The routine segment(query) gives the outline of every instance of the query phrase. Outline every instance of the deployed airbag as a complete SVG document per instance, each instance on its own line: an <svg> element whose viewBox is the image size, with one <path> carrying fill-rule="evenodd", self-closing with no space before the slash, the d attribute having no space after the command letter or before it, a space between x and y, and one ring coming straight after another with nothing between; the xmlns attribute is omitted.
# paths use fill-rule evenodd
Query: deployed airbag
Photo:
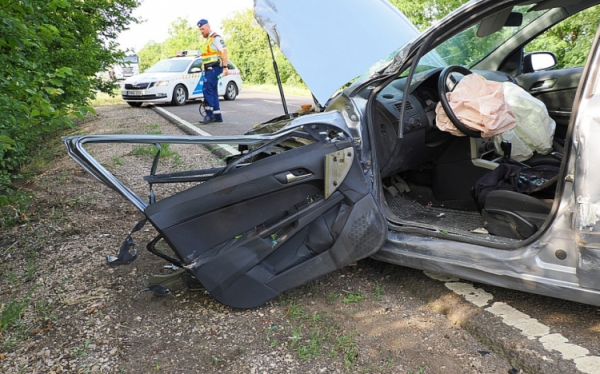
<svg viewBox="0 0 600 374"><path fill-rule="evenodd" d="M447 93L448 102L457 118L468 128L477 131L481 131L481 137L488 138L512 129L516 126L516 121L512 111L505 99L502 83L486 80L478 74L470 74L463 77L452 92ZM439 129L457 136L466 136L455 127L448 117L440 102L436 108L436 124Z"/></svg>
<svg viewBox="0 0 600 374"><path fill-rule="evenodd" d="M549 115L544 103L537 99L517 85L509 82L500 83L486 80L478 74L471 74L466 76L459 82L454 90L447 94L448 101L456 116L464 125L471 129L482 132L484 138L494 137L494 143L498 154L502 154L500 143L505 139L512 144L511 158L518 161L524 161L532 157L533 153L548 154L552 149L553 138L556 126L555 122ZM449 119L439 102L436 109L436 123L439 129L457 136L464 136Z"/></svg>
<svg viewBox="0 0 600 374"><path fill-rule="evenodd" d="M512 130L507 131L495 137L494 141L497 153L502 154L500 143L504 140L510 141L512 145L511 158L518 161L524 161L532 157L534 151L545 155L551 152L556 123L549 115L545 104L517 85L510 83L503 83L505 98L507 102L510 106L517 122L517 126Z"/></svg>

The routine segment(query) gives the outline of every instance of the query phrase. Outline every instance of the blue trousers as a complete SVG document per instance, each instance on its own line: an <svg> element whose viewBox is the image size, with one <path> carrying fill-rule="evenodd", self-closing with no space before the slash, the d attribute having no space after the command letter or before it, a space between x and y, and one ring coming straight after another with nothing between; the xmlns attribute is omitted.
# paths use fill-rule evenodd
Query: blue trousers
<svg viewBox="0 0 600 374"><path fill-rule="evenodd" d="M222 116L220 108L218 93L218 76L222 74L223 68L221 67L212 67L214 68L205 70L204 82L203 89L203 93L204 99L207 104L206 109L207 116L222 120Z"/></svg>

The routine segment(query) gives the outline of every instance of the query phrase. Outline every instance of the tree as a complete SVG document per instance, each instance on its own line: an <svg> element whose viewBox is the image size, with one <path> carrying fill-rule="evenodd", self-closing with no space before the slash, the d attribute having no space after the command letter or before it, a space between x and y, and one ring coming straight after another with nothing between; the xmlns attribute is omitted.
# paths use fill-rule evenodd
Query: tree
<svg viewBox="0 0 600 374"><path fill-rule="evenodd" d="M177 18L171 25L168 32L169 36L164 42L160 43L150 42L143 47L138 54L140 58L140 71L143 71L161 60L175 55L177 51L188 50L193 50L200 49L202 44L201 35L197 28L191 27L186 20L182 18Z"/></svg>
<svg viewBox="0 0 600 374"><path fill-rule="evenodd" d="M547 51L552 52L557 56L558 62L558 68L563 68L583 66L585 63L594 37L600 21L600 6L594 6L567 19L556 25L527 45L526 52L541 51Z"/></svg>
<svg viewBox="0 0 600 374"><path fill-rule="evenodd" d="M397 7L419 30L423 31L434 23L440 20L452 11L464 3L468 2L468 0L415 0L411 1L399 0L388 0L393 5Z"/></svg>
<svg viewBox="0 0 600 374"><path fill-rule="evenodd" d="M124 56L114 41L119 33L127 28L128 23L137 22L131 15L132 10L139 5L138 0L0 0L0 89L0 136L3 140L0 147L0 205L7 202L11 189L11 181L20 165L27 161L31 151L40 147L44 135L54 133L72 123L69 119L72 115L81 116L94 109L87 107L87 102L99 90L107 92L112 89L112 85L96 77L96 73L105 70Z"/></svg>
<svg viewBox="0 0 600 374"><path fill-rule="evenodd" d="M252 10L251 9L241 12L237 12L230 18L224 20L223 25L228 54L242 72L244 79L249 82L257 84L267 83L272 84L276 84L276 79L273 66L273 61L266 32L260 27L254 18ZM292 84L298 84L303 82L291 64L284 56L276 45L273 45L273 51L280 75L283 83Z"/></svg>

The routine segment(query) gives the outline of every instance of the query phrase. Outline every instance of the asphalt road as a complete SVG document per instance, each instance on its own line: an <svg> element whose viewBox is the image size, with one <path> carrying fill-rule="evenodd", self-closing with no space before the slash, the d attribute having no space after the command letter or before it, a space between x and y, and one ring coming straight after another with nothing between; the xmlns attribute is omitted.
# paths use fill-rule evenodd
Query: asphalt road
<svg viewBox="0 0 600 374"><path fill-rule="evenodd" d="M190 101L187 105L178 107L174 106L161 105L160 107L195 125L202 130L212 135L236 135L245 133L255 125L285 114L279 93L243 89L236 99L231 101L220 100L221 108L224 120L223 123L204 125L198 124L201 119L199 112L199 102ZM289 113L292 113L299 109L302 104L313 104L312 97L289 95L285 94Z"/></svg>
<svg viewBox="0 0 600 374"><path fill-rule="evenodd" d="M450 318L458 318L457 323L470 331L491 347L504 352L516 366L528 373L600 373L600 307L587 305L449 278L444 278L414 270L397 267L396 280L407 284L416 296L422 298ZM192 102L183 107L159 106L210 135L230 135L243 134L254 125L284 114L279 93L245 90L233 101L221 101L225 123L199 126L198 104ZM286 95L289 111L294 112L303 104L312 104L311 97ZM450 293L454 299L448 298ZM458 298L460 302L452 301Z"/></svg>

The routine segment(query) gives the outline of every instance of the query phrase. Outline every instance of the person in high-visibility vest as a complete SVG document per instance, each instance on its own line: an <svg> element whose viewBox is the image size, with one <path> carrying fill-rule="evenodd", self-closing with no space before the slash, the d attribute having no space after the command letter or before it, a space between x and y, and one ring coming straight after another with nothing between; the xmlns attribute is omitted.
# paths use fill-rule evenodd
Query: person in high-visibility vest
<svg viewBox="0 0 600 374"><path fill-rule="evenodd" d="M201 122L205 124L217 122L223 122L218 95L218 79L222 76L228 75L227 60L227 53L224 40L219 35L212 31L207 19L201 19L197 24L204 40L201 50L201 56L203 60L204 76L203 94L206 105L206 118Z"/></svg>

